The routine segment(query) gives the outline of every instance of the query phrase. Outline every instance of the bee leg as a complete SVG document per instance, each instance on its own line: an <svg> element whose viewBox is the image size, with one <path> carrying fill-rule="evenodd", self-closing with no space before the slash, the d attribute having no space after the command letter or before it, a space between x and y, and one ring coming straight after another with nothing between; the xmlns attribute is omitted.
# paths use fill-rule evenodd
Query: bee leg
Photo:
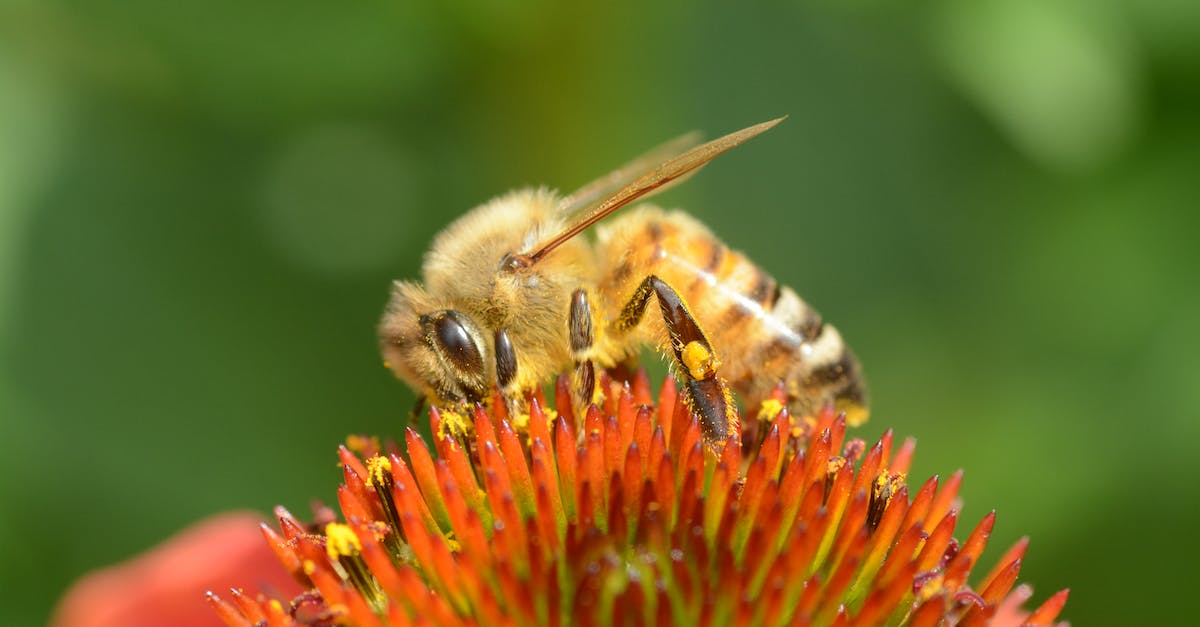
<svg viewBox="0 0 1200 627"><path fill-rule="evenodd" d="M709 341L682 299L674 289L655 275L649 275L641 283L630 300L624 307L615 325L617 332L627 332L640 322L652 295L657 297L665 325L668 332L678 371L683 374L685 399L691 409L700 416L705 439L712 446L721 446L728 438L740 436L740 425L731 394L725 381L717 373L719 362Z"/></svg>
<svg viewBox="0 0 1200 627"><path fill-rule="evenodd" d="M504 400L510 417L518 416L522 401L520 391L517 387L517 375L518 364L514 348L506 329L500 329L495 332L494 339L496 366L497 385Z"/></svg>
<svg viewBox="0 0 1200 627"><path fill-rule="evenodd" d="M596 382L594 365L589 357L594 341L593 321L591 309L585 289L577 289L572 296L568 322L571 356L575 364L573 387L576 391L575 406L575 416L584 416L589 405L596 401Z"/></svg>
<svg viewBox="0 0 1200 627"><path fill-rule="evenodd" d="M409 418L409 424L420 424L426 407L426 394L418 394L413 406L410 410L408 418Z"/></svg>

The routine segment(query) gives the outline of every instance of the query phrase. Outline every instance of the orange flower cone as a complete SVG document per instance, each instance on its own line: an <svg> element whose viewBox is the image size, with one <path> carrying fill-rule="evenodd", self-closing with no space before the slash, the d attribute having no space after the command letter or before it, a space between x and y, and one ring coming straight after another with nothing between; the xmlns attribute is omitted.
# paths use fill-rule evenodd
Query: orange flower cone
<svg viewBox="0 0 1200 627"><path fill-rule="evenodd" d="M284 568L308 590L292 599L246 594L207 597L217 613L230 627L314 625L614 625L618 624L779 625L1053 625L1067 597L1063 590L1032 611L1022 609L1032 591L1016 583L1027 542L1021 539L989 569L977 566L996 518L990 512L958 538L960 471L943 481L935 476L912 490L905 479L916 444L910 438L897 447L889 430L873 445L847 437L844 419L828 412L816 417L792 417L778 400L767 402L744 426L742 439L706 447L697 421L678 398L674 380L667 380L655 399L644 372L625 383L603 377L607 400L581 416L572 416L568 378L559 379L557 414L539 397L531 399L529 416L508 416L501 401L468 417L430 410L433 449L410 427L404 453L361 437L339 450L345 481L337 495L344 523L325 508L310 525L277 508L278 530L263 526L262 533Z"/></svg>

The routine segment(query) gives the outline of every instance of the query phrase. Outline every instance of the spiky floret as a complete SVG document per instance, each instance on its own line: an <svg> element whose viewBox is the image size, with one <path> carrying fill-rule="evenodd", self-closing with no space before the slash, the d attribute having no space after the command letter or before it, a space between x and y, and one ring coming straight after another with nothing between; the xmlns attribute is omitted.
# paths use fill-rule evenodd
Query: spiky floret
<svg viewBox="0 0 1200 627"><path fill-rule="evenodd" d="M568 378L560 379L556 395L561 415L546 411L544 398L533 398L524 428L515 429L502 401L474 411L470 431L448 429L436 408L430 412L433 453L414 429L406 431L406 453L356 437L356 450L339 449L345 481L337 493L345 524L323 508L307 526L279 507L279 532L263 526L263 534L283 564L310 591L287 603L237 592L230 602L211 594L209 600L230 626L469 624L693 624L974 625L992 622L1050 624L1066 602L1066 590L1053 596L1032 614L1019 610L1032 594L1027 586L1014 586L1028 541L1018 541L988 573L968 583L994 525L994 512L985 516L961 543L954 539L961 474L926 480L911 497L905 479L915 446L911 438L895 448L890 430L873 446L845 436L845 418L831 413L797 419L778 403L766 402L740 442L732 439L716 452L703 444L698 422L679 399L673 379L665 382L655 400L643 372L627 383L603 377L606 402L574 417Z"/></svg>

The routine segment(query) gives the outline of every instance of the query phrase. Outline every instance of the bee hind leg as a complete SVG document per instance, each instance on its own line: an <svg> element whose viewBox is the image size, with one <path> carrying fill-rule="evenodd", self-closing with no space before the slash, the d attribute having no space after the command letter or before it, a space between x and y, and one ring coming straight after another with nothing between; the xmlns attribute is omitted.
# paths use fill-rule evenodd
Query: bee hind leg
<svg viewBox="0 0 1200 627"><path fill-rule="evenodd" d="M718 373L719 362L710 342L676 290L655 275L649 275L644 279L623 309L614 327L618 333L628 332L641 321L652 295L657 298L670 341L678 371L684 380L684 398L691 410L700 416L705 441L714 448L722 446L731 437L740 437L740 423L730 391L724 379Z"/></svg>

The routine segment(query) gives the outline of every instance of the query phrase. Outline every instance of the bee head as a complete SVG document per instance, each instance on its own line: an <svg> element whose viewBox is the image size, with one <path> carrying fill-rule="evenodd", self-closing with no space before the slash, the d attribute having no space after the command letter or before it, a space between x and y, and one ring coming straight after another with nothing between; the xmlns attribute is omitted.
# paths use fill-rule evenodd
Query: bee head
<svg viewBox="0 0 1200 627"><path fill-rule="evenodd" d="M381 350L386 366L415 389L434 393L444 402L474 402L483 400L490 388L487 364L488 345L481 327L471 316L444 303L437 303L419 284L398 282L380 324Z"/></svg>

